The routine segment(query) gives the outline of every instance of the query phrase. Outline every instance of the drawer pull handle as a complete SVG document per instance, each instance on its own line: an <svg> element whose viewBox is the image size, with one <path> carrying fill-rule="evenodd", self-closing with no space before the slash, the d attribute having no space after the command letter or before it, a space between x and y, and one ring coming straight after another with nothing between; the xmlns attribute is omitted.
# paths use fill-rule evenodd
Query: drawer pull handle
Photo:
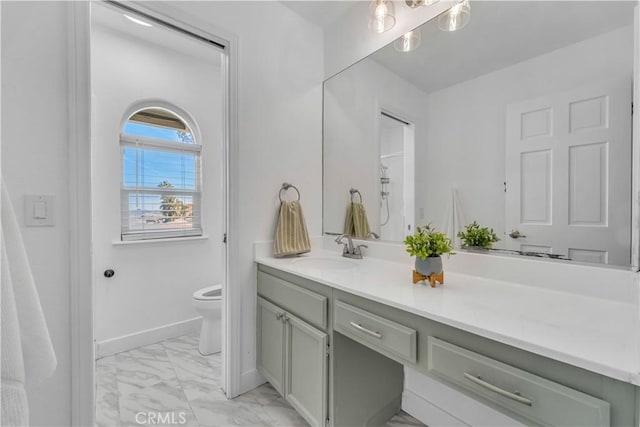
<svg viewBox="0 0 640 427"><path fill-rule="evenodd" d="M469 380L500 395L523 404L528 406L532 406L532 401L520 395L503 389L483 380L481 377L477 377L465 372L464 373L464 377Z"/></svg>
<svg viewBox="0 0 640 427"><path fill-rule="evenodd" d="M358 330L366 333L378 339L382 339L382 334L378 333L380 332L375 332L366 328L359 324L352 321L351 320L350 325Z"/></svg>

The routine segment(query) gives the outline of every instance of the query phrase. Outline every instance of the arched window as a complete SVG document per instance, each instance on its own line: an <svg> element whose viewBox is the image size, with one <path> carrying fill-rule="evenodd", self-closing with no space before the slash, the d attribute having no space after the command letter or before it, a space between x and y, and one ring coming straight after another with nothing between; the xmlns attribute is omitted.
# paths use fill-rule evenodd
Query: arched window
<svg viewBox="0 0 640 427"><path fill-rule="evenodd" d="M122 156L122 179L121 194L122 216L122 240L132 240L194 236L202 235L201 218L201 186L200 159L201 145L195 140L194 133L184 120L168 109L155 107L139 110L128 118L121 132L120 141Z"/></svg>

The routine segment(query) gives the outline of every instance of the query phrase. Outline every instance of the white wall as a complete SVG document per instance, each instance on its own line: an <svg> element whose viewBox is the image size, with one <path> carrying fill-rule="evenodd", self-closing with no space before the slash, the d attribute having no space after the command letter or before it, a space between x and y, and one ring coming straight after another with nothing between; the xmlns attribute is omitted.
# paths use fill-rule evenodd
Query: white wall
<svg viewBox="0 0 640 427"><path fill-rule="evenodd" d="M329 80L325 85L325 94L324 159L326 172L324 176L324 232L339 232L343 230L346 208L349 198L349 190L352 186L361 192L371 228L378 233L380 232L380 214L379 193L380 189L379 170L380 145L379 140L379 123L381 119L381 109L415 125L415 140L417 146L426 139L427 124L424 118L426 114L426 94L373 60L365 59ZM424 167L418 163L417 168Z"/></svg>
<svg viewBox="0 0 640 427"><path fill-rule="evenodd" d="M480 224L494 228L499 235L511 225L505 223L505 200L503 183L505 179L505 125L507 104L583 86L591 83L625 77L631 84L633 65L633 28L626 27L549 53L430 94L425 118L428 123L425 142L416 144L416 209L424 208L427 220L437 225L441 224L450 199L452 185L456 187L462 211L467 222L477 220ZM425 163L429 167L418 167Z"/></svg>
<svg viewBox="0 0 640 427"><path fill-rule="evenodd" d="M310 235L320 235L322 220L322 88L323 72L322 31L279 2L248 1L244 2L215 1L211 2L178 2L173 5L200 20L205 19L213 25L237 36L239 45L238 108L240 169L238 190L240 210L239 221L240 272L238 282L229 284L241 288L242 297L241 356L242 389L253 388L259 379L255 369L256 273L252 251L252 243L257 240L271 240L275 231L277 209L279 205L278 194L282 182L292 182L301 192L304 211Z"/></svg>
<svg viewBox="0 0 640 427"><path fill-rule="evenodd" d="M14 205L39 294L59 364L54 375L36 388L28 390L30 402L30 421L32 425L55 426L71 426L70 320L69 225L69 204L67 82L67 48L68 4L64 2L2 2L2 9L2 171ZM52 227L24 227L23 198L24 194L56 194L56 224Z"/></svg>
<svg viewBox="0 0 640 427"><path fill-rule="evenodd" d="M108 347L120 352L127 348L110 343L104 348L104 341L117 339L123 336L186 321L199 315L192 306L193 291L221 282L223 278L222 234L224 225L223 182L223 151L221 54L218 49L162 28L145 28L124 20L121 13L100 5L93 5L91 47L92 107L92 147L93 247L95 287L95 337L99 355L109 353ZM198 129L194 129L196 141L202 143L202 225L206 240L113 244L120 241L121 223L120 187L122 179L121 151L119 136L126 115L135 104L149 99L160 100L177 106L190 115ZM111 278L105 278L102 271L110 267L117 273ZM144 334L141 341L132 341L133 346L146 344Z"/></svg>

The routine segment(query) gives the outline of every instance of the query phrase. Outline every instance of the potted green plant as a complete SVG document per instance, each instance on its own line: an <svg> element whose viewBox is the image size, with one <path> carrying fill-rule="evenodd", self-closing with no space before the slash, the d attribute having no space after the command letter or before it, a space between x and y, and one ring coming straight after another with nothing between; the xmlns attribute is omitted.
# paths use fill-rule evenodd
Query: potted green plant
<svg viewBox="0 0 640 427"><path fill-rule="evenodd" d="M409 254L416 257L415 264L415 271L425 276L441 273L443 269L441 255L445 254L449 255L454 254L451 239L443 233L437 231L428 224L423 227L416 227L415 235L410 235L405 238L404 243Z"/></svg>
<svg viewBox="0 0 640 427"><path fill-rule="evenodd" d="M464 248L479 248L490 249L493 244L501 240L494 232L494 230L487 227L481 227L476 221L466 226L464 231L457 232L457 237L463 241L462 246Z"/></svg>

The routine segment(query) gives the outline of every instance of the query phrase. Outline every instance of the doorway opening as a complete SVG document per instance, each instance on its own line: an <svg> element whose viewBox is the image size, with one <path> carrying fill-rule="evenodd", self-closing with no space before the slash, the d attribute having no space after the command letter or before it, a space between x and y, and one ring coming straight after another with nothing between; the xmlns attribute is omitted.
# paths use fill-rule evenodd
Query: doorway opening
<svg viewBox="0 0 640 427"><path fill-rule="evenodd" d="M219 286L225 299L227 276L227 248L225 243L227 226L228 102L228 63L224 46L120 5L111 3L94 3L90 8L91 144L91 182L94 338L96 360L96 403L102 404L118 400L117 421L111 408L96 406L96 421L116 425L133 425L141 422L135 415L150 412L143 402L174 402L157 411L188 420L194 417L193 401L188 390L189 376L198 371L209 380L198 383L224 396L225 382L223 359L219 353L224 338L221 301L203 290ZM200 334L203 319L215 336L203 346ZM140 377L140 366L144 366L144 378ZM139 367L128 371L127 366Z"/></svg>
<svg viewBox="0 0 640 427"><path fill-rule="evenodd" d="M414 221L414 166L413 162L414 142L414 125L395 114L381 110L380 115L379 136L380 146L379 167L379 202L380 238L384 240L400 241L404 240L405 236L413 233Z"/></svg>

